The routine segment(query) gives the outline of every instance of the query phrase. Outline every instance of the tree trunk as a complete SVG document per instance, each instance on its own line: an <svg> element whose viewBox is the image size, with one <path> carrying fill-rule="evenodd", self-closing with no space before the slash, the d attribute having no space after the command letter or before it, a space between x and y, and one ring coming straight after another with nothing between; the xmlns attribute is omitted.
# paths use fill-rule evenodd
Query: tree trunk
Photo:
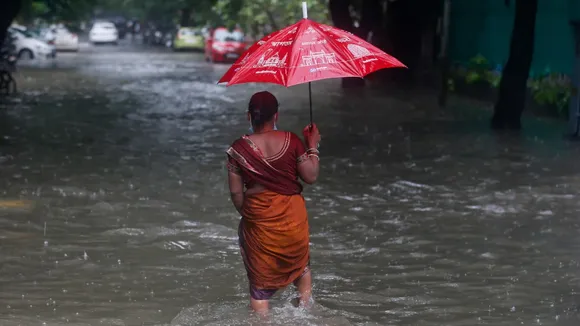
<svg viewBox="0 0 580 326"><path fill-rule="evenodd" d="M189 26L192 12L192 9L190 8L185 8L181 10L180 19L180 26L183 27L187 27Z"/></svg>
<svg viewBox="0 0 580 326"><path fill-rule="evenodd" d="M351 4L351 0L329 0L329 10L333 23L337 28L345 30L353 33L354 28L354 24L351 16L350 15L349 7Z"/></svg>
<svg viewBox="0 0 580 326"><path fill-rule="evenodd" d="M0 48L1 48L6 37L7 33L6 33L8 28L14 19L17 15L20 9L21 5L21 0L4 0L4 2L2 5L2 10L0 10Z"/></svg>
<svg viewBox="0 0 580 326"><path fill-rule="evenodd" d="M329 0L329 11L334 25L338 28L352 33L357 35L355 28L354 23L350 14L350 10L351 0ZM342 87L345 88L357 87L361 87L365 85L364 79L358 78L342 78Z"/></svg>
<svg viewBox="0 0 580 326"><path fill-rule="evenodd" d="M273 30L279 30L278 24L274 15L269 9L264 9L268 18L269 21L271 25Z"/></svg>
<svg viewBox="0 0 580 326"><path fill-rule="evenodd" d="M538 0L515 0L515 18L512 33L509 57L505 66L499 88L498 98L495 106L494 113L491 123L492 129L506 129L517 130L521 129L521 115L524 109L525 105L527 89L527 82L533 57L536 19L537 12Z"/></svg>
<svg viewBox="0 0 580 326"><path fill-rule="evenodd" d="M404 82L410 85L413 80L413 74L417 70L421 56L421 50L424 28L430 24L430 16L437 13L432 0L428 3L422 0L407 0L391 2L387 8L387 20L386 31L389 41L391 54L393 55L408 67L408 69L396 69L390 74L399 82Z"/></svg>
<svg viewBox="0 0 580 326"><path fill-rule="evenodd" d="M383 9L381 0L363 0L361 11L361 20L357 35L358 36L368 41L381 49L383 43L381 39L382 32L381 30L383 22ZM372 80L386 73L386 70L374 72L371 76L364 77L368 80Z"/></svg>
<svg viewBox="0 0 580 326"><path fill-rule="evenodd" d="M30 24L35 17L33 17L33 1L31 0L21 0L21 6L17 17L20 23L26 25Z"/></svg>
<svg viewBox="0 0 580 326"><path fill-rule="evenodd" d="M370 32L374 32L381 27L382 21L382 9L380 0L363 0L362 8L361 13L361 21L358 36L366 40Z"/></svg>
<svg viewBox="0 0 580 326"><path fill-rule="evenodd" d="M451 0L444 0L441 17L440 43L439 46L439 62L441 79L440 82L440 91L438 99L439 105L441 107L445 107L447 103L449 88L450 62L448 54L449 42L449 30L451 10Z"/></svg>

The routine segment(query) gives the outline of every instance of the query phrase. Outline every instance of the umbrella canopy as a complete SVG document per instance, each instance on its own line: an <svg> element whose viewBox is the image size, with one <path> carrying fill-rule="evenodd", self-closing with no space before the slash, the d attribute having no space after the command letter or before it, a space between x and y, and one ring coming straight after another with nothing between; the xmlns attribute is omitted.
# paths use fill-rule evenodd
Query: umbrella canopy
<svg viewBox="0 0 580 326"><path fill-rule="evenodd" d="M401 62L374 46L349 32L304 18L295 24L270 34L254 44L238 59L218 82L229 85L248 83L272 83L282 85L287 87L299 84L330 78L355 77L363 77L380 69L401 67L406 68Z"/></svg>

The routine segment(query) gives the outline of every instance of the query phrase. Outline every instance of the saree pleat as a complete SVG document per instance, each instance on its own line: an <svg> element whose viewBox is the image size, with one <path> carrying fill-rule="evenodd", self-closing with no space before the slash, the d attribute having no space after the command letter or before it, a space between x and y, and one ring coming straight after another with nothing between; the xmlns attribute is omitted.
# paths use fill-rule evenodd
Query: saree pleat
<svg viewBox="0 0 580 326"><path fill-rule="evenodd" d="M248 196L244 199L243 216L239 226L240 244L244 262L250 284L259 289L278 289L287 286L299 278L307 267L309 262L309 230L307 214L303 197L299 194L295 195L283 195L270 191L265 191L257 194Z"/></svg>

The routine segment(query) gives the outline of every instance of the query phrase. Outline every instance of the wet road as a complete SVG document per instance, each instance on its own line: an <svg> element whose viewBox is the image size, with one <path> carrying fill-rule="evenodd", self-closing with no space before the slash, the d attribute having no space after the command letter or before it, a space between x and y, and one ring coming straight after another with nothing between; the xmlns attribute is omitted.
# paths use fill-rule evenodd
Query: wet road
<svg viewBox="0 0 580 326"><path fill-rule="evenodd" d="M248 130L243 108L251 93L268 87L281 99L281 127L298 132L308 121L306 86L289 89L256 85L225 88L214 84L227 67L206 65L197 54L104 47L61 56L46 69L24 69L19 76L21 93L2 105L0 149L0 325L247 325L254 322L248 317L245 273L238 253L236 229L239 218L228 199L224 151L232 140ZM500 138L487 130L488 112L458 105L444 113L405 101L391 99L370 90L355 94L343 94L336 81L315 84L315 116L323 133L322 174L319 184L305 191L310 214L316 307L310 314L291 307L292 288L274 299L273 325L577 325L576 310L580 303L579 146L562 141L563 124L528 119L525 136Z"/></svg>

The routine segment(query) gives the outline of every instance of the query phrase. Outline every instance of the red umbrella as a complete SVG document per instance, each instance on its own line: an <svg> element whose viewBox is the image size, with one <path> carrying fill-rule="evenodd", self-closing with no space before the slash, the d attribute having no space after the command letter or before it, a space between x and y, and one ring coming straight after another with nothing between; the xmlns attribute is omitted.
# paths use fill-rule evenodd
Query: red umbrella
<svg viewBox="0 0 580 326"><path fill-rule="evenodd" d="M266 36L250 47L231 67L218 82L229 85L248 83L275 83L286 87L309 82L310 101L310 117L312 123L312 103L310 82L323 79L349 77L363 77L380 69L401 67L406 68L401 62L374 46L349 32L304 18L296 23ZM306 17L305 2L303 8Z"/></svg>

